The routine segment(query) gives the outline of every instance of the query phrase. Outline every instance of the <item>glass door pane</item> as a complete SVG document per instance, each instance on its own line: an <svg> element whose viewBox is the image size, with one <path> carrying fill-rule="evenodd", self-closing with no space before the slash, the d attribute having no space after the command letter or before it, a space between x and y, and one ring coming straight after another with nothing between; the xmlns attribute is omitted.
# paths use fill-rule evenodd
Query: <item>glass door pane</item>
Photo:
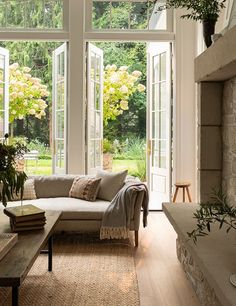
<svg viewBox="0 0 236 306"><path fill-rule="evenodd" d="M90 43L88 46L87 81L88 79L87 98L88 102L87 111L87 171L89 173L94 173L97 169L102 168L102 150L103 128L103 51Z"/></svg>
<svg viewBox="0 0 236 306"><path fill-rule="evenodd" d="M8 49L0 48L0 138L1 142L4 138L4 136L9 130L9 53Z"/></svg>
<svg viewBox="0 0 236 306"><path fill-rule="evenodd" d="M170 43L150 43L148 50L148 85L150 90L148 108L148 131L150 147L150 153L148 158L149 162L148 177L148 182L150 190L150 205L151 209L162 209L162 202L170 200L170 191L171 167L170 163L171 125L171 114L170 109L171 105L171 82Z"/></svg>
<svg viewBox="0 0 236 306"><path fill-rule="evenodd" d="M67 73L67 44L65 43L53 52L53 141L54 145L53 160L53 174L63 174L67 172L67 168L66 166L67 162L66 155L66 109L67 85L67 79L66 81Z"/></svg>

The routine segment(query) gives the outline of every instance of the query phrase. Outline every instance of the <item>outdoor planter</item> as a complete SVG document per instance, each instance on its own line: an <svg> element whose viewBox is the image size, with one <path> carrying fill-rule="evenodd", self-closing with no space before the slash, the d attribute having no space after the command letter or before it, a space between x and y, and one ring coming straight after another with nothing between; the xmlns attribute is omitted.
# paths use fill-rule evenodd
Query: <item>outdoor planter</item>
<svg viewBox="0 0 236 306"><path fill-rule="evenodd" d="M112 170L113 154L109 153L103 153L103 169L106 170Z"/></svg>

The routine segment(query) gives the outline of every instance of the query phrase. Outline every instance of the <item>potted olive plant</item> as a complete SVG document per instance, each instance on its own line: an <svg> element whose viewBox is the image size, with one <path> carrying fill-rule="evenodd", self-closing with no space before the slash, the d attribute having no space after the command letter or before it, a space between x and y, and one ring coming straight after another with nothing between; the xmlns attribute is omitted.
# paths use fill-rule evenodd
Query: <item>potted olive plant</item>
<svg viewBox="0 0 236 306"><path fill-rule="evenodd" d="M200 204L200 208L195 212L193 217L197 220L197 228L191 232L187 233L190 239L192 239L196 244L198 236L199 237L208 235L211 230L211 226L216 223L219 223L219 229L221 229L223 225L227 226L226 232L228 233L231 229L236 230L236 208L229 205L227 201L227 197L223 193L221 189L213 194L211 198L213 202Z"/></svg>
<svg viewBox="0 0 236 306"><path fill-rule="evenodd" d="M11 201L15 193L16 195L20 194L21 199L23 196L24 184L27 178L27 176L24 171L18 171L15 166L17 159L22 157L26 150L26 148L24 145L16 143L15 145L8 145L7 142L8 134L6 134L3 143L0 143L0 187L1 185L0 192L0 200L5 207L7 205L7 201Z"/></svg>
<svg viewBox="0 0 236 306"><path fill-rule="evenodd" d="M203 34L206 46L208 47L212 44L211 35L213 35L215 31L215 25L218 18L221 10L225 7L226 0L166 0L166 5L160 5L158 10L173 8L175 9L180 8L186 9L190 12L180 17L185 18L192 19L196 21L198 20L202 21L203 27ZM154 0L155 3L158 3L158 0Z"/></svg>

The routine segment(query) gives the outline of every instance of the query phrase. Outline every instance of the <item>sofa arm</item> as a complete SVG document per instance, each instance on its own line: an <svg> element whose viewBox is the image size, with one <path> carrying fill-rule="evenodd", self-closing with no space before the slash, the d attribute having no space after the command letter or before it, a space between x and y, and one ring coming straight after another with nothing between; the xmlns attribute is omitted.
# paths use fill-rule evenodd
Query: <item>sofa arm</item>
<svg viewBox="0 0 236 306"><path fill-rule="evenodd" d="M146 191L144 190L139 190L141 191L137 191L137 195L134 208L134 214L133 218L134 222L134 226L133 230L138 231L140 226L141 209L145 194Z"/></svg>

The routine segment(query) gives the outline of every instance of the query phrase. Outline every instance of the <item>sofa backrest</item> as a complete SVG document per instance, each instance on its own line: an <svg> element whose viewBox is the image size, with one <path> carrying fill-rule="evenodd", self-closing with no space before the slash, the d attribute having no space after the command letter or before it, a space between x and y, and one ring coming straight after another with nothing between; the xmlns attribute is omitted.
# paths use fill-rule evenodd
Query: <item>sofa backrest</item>
<svg viewBox="0 0 236 306"><path fill-rule="evenodd" d="M75 177L81 176L92 177L92 175L70 175L66 174L68 175L60 175L38 176L29 176L29 178L33 178L34 180L34 185L37 198L48 198L63 197L67 197L69 196L69 192L73 183ZM140 180L131 176L127 176L125 183L129 183L132 181L136 182Z"/></svg>
<svg viewBox="0 0 236 306"><path fill-rule="evenodd" d="M34 182L36 194L37 198L61 197L68 197L74 178L78 176L74 175L52 175L48 176L32 176L33 179L34 177Z"/></svg>

